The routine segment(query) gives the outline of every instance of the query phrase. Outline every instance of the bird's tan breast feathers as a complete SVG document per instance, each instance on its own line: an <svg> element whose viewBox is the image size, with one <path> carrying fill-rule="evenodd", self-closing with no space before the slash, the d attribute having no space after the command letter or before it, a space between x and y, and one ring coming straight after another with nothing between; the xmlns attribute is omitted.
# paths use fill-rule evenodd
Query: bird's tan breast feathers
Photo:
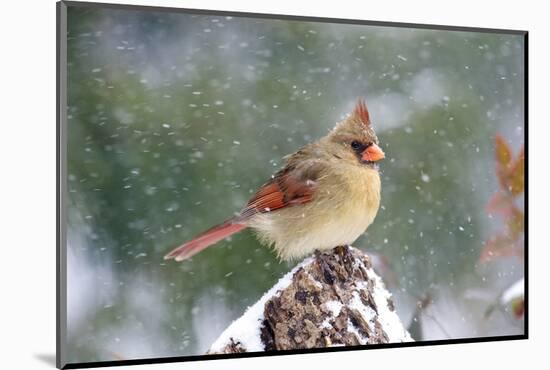
<svg viewBox="0 0 550 370"><path fill-rule="evenodd" d="M340 172L326 177L327 185L323 188L328 190L319 192L317 201L318 205L314 203L312 207L328 210L327 211L331 216L328 221L323 220L333 227L331 231L334 234L343 234L335 229L339 228L345 232L350 236L341 236L345 244L351 243L357 239L373 221L379 208L380 200L380 191L381 185L378 171L367 167L356 167L347 171L344 169Z"/></svg>
<svg viewBox="0 0 550 370"><path fill-rule="evenodd" d="M321 171L316 181L318 186L312 201L302 205L291 207L275 212L263 214L251 220L250 226L255 228L262 241L273 246L280 258L285 259L299 258L316 250L328 249L340 245L353 243L366 229L373 221L377 213L380 202L380 179L378 171L364 166L330 166L325 170Z"/></svg>

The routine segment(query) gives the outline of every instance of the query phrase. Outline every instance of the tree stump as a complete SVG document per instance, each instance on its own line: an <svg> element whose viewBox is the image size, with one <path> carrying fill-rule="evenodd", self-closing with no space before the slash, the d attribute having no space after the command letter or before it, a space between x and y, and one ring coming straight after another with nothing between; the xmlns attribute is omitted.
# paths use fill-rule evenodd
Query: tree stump
<svg viewBox="0 0 550 370"><path fill-rule="evenodd" d="M374 271L369 257L353 247L344 246L323 253L317 252L311 257L307 258L286 275L257 302L227 328L213 344L207 353L233 353L345 346L413 341L396 314L393 302L381 279Z"/></svg>

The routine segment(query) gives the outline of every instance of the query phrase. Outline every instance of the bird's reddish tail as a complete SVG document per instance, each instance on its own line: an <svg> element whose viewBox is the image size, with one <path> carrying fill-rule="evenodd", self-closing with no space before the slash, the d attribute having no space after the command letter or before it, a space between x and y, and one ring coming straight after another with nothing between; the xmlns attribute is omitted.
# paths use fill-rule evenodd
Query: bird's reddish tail
<svg viewBox="0 0 550 370"><path fill-rule="evenodd" d="M213 227L199 235L190 241L176 248L166 255L165 255L164 259L174 259L177 261L181 261L189 258L211 245L247 227L246 225L237 223L232 219L231 219L219 225Z"/></svg>

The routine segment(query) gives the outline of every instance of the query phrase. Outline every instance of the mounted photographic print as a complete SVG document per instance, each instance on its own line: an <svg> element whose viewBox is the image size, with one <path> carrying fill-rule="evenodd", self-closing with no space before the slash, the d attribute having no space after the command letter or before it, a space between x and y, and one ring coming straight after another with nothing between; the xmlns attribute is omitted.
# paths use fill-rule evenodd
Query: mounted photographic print
<svg viewBox="0 0 550 370"><path fill-rule="evenodd" d="M526 151L527 114L526 77L527 32L198 10L60 1L58 13L58 368L69 368L439 344L527 338Z"/></svg>

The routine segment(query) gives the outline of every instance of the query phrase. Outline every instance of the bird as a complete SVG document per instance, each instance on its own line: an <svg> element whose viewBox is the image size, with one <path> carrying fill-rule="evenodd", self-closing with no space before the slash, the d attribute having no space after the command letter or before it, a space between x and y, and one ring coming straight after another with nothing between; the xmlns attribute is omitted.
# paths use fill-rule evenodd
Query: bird
<svg viewBox="0 0 550 370"><path fill-rule="evenodd" d="M174 249L163 257L167 260L184 261L208 247L246 228L253 229L261 243L272 247L280 260L289 261L307 256L316 251L322 251L351 244L367 230L374 220L379 209L381 197L381 182L378 162L386 157L372 126L367 104L359 98L351 113L335 125L326 136L304 146L294 153L286 156L284 166L260 187L238 214L196 236L191 240Z"/></svg>

